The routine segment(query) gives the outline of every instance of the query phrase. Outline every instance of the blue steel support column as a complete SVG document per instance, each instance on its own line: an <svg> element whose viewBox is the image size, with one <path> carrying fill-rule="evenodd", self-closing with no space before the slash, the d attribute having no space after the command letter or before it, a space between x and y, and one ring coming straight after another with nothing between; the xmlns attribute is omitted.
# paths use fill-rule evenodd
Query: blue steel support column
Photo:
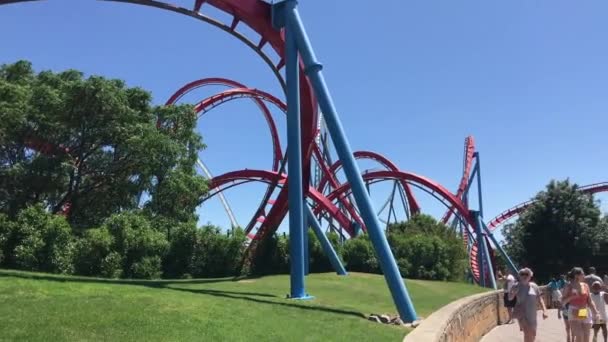
<svg viewBox="0 0 608 342"><path fill-rule="evenodd" d="M285 39L287 102L288 162L288 193L289 215L289 231L290 277L291 285L290 298L299 299L306 298L307 294L305 290L304 244L304 212L303 208L304 202L302 175L303 168L302 163L300 104L299 74L298 51L295 37L296 33L292 26L288 24L285 30ZM287 4L295 8L295 3Z"/></svg>
<svg viewBox="0 0 608 342"><path fill-rule="evenodd" d="M479 213L480 217L483 217L483 202L482 193L481 174L481 170L479 152L475 152L474 156L476 160L476 165L475 169L477 174L477 181L478 199L478 203Z"/></svg>
<svg viewBox="0 0 608 342"><path fill-rule="evenodd" d="M473 211L475 220L476 230L478 233L478 241L481 241L481 245L484 263L487 265L487 270L488 272L487 276L489 279L491 288L497 289L495 277L491 261L491 258L488 250L488 246L485 231L483 230L484 224L481 216L478 211ZM485 278L484 281L485 284Z"/></svg>
<svg viewBox="0 0 608 342"><path fill-rule="evenodd" d="M417 319L415 310L385 235L377 218L364 183L345 134L321 71L322 67L316 58L295 5L296 0L287 0L284 9L286 13L286 24L289 29L293 29L297 40L297 46L305 67L305 72L312 84L319 104L338 155L343 164L343 168L347 178L351 185L357 206L366 225L369 236L378 257L380 265L397 308L402 319L407 322L411 322Z"/></svg>
<svg viewBox="0 0 608 342"><path fill-rule="evenodd" d="M304 273L305 275L309 275L310 260L309 251L309 224L306 213L304 211L303 219L304 225L303 223L304 232L303 237L304 259ZM304 208L307 208L308 206L305 200L303 204Z"/></svg>
<svg viewBox="0 0 608 342"><path fill-rule="evenodd" d="M328 258L334 269L338 275L348 275L339 257L335 251L331 243L327 237L324 233L319 222L315 217L311 209L306 204L305 208L306 212L306 216L317 238L318 239L325 254Z"/></svg>
<svg viewBox="0 0 608 342"><path fill-rule="evenodd" d="M482 287L486 287L485 263L485 258L483 244L483 238L480 225L478 224L478 220L479 212L471 210L470 212L474 219L475 224L475 228L477 247L477 255L479 271L479 282Z"/></svg>
<svg viewBox="0 0 608 342"><path fill-rule="evenodd" d="M518 269L517 267L512 260L505 251L495 238L493 234L489 229L483 222L483 220L481 220L482 222L483 228L494 244L505 260L508 266L513 273L513 274L517 274L518 273Z"/></svg>

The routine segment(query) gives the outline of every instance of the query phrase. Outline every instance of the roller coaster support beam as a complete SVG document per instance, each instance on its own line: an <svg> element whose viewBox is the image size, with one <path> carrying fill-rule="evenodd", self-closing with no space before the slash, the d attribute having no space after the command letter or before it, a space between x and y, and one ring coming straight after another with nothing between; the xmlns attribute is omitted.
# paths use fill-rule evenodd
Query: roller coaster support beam
<svg viewBox="0 0 608 342"><path fill-rule="evenodd" d="M304 213L305 199L304 201L302 154L299 73L299 60L296 39L297 29L292 25L286 25L285 32L285 41L287 101L288 165L288 192L289 220L290 280L291 284L290 293L290 299L306 299L311 297L305 292L305 255L304 236L305 232L304 225ZM296 2L285 2L285 13L295 10Z"/></svg>
<svg viewBox="0 0 608 342"><path fill-rule="evenodd" d="M495 290L497 289L494 273L493 267L490 256L485 232L482 227L484 226L480 212L471 210L471 215L475 221L475 225L476 235L478 246L478 251L480 275L480 284L485 287L490 287ZM489 284L485 282L489 279Z"/></svg>
<svg viewBox="0 0 608 342"><path fill-rule="evenodd" d="M320 243L323 250L325 254L329 259L332 266L338 275L347 275L346 269L344 267L341 261L329 240L323 231L319 222L315 217L310 207L306 205L305 209L308 222L312 227L315 234Z"/></svg>
<svg viewBox="0 0 608 342"><path fill-rule="evenodd" d="M306 211L306 209L308 206L306 202L304 202L304 211L303 218L304 222L303 226L304 230L303 238L304 258L304 273L306 276L309 275L310 260L309 251L309 229L310 223L307 216Z"/></svg>
<svg viewBox="0 0 608 342"><path fill-rule="evenodd" d="M496 247L496 248L504 259L506 261L507 265L512 273L512 274L516 275L518 273L518 269L517 267L500 244L498 242L491 231L489 229L485 223L483 222L483 218L480 217L480 218L483 228L484 231L491 240Z"/></svg>
<svg viewBox="0 0 608 342"><path fill-rule="evenodd" d="M478 201L478 208L480 217L483 217L483 204L482 189L481 174L481 170L479 152L475 152L474 157L476 161L475 166L475 170L477 175L477 179Z"/></svg>
<svg viewBox="0 0 608 342"><path fill-rule="evenodd" d="M298 12L296 0L288 0L273 4L273 21L276 28L286 26L290 40L294 35L297 42L297 47L303 62L306 74L313 87L319 105L324 117L338 156L342 160L346 178L351 185L355 200L365 224L393 298L402 319L407 322L411 322L417 319L415 310L387 240L368 195L360 172L340 121L322 73L322 66L317 60ZM288 89L288 103L295 94L289 94L293 89ZM294 143L289 141L290 146Z"/></svg>

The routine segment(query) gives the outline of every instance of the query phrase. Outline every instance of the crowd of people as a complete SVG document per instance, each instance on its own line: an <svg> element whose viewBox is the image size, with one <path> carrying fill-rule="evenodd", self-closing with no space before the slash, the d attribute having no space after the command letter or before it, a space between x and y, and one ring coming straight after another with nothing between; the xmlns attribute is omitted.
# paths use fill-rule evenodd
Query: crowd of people
<svg viewBox="0 0 608 342"><path fill-rule="evenodd" d="M550 291L551 307L557 308L557 317L565 322L566 340L570 342L589 342L593 330L593 342L597 341L599 332L601 329L604 342L608 342L607 320L608 291L607 293L608 278L606 274L603 279L596 275L595 267L590 267L588 276L581 267L574 267L568 274L554 277L546 287ZM528 268L523 268L516 274L498 272L498 279L502 284L504 291L504 304L508 312L508 325L516 319L524 336L524 342L534 342L536 338L537 322L537 308L540 303L543 319L548 318L548 312L539 287L535 282L531 281L533 274L532 270Z"/></svg>

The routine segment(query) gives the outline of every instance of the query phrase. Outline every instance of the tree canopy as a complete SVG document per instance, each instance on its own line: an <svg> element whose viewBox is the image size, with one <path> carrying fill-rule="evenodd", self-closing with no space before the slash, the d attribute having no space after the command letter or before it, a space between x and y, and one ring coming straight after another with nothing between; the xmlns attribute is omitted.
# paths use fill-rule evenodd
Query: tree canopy
<svg viewBox="0 0 608 342"><path fill-rule="evenodd" d="M521 264L532 267L538 279L545 280L554 275L565 272L574 266L590 266L594 264L600 265L608 261L605 257L608 240L608 227L606 218L602 219L598 203L595 202L592 195L581 192L576 184L572 184L568 179L564 181L551 181L546 188L535 196L533 204L522 213L515 224L506 225L503 231L506 243L506 249L510 256Z"/></svg>
<svg viewBox="0 0 608 342"><path fill-rule="evenodd" d="M21 209L39 203L53 213L63 212L73 227L84 228L96 226L113 214L139 207L143 198L150 213L180 221L195 220L194 211L206 189L205 180L194 171L197 154L204 146L201 138L195 131L196 119L191 106L151 106L151 94L138 87L127 87L123 81L95 76L85 77L81 72L70 70L57 73L45 71L36 74L28 61L0 66L0 211L15 219Z"/></svg>

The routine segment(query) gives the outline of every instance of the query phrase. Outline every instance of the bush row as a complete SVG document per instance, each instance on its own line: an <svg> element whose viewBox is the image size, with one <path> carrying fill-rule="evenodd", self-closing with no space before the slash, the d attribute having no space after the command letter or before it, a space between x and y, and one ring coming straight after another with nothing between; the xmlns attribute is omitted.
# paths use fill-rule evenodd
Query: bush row
<svg viewBox="0 0 608 342"><path fill-rule="evenodd" d="M271 236L257 247L248 267L244 268L246 237L241 228L230 232L223 232L217 227L209 225L197 228L195 223L182 223L172 224L158 220L152 220L143 212L125 212L111 216L99 227L78 232L73 230L62 216L50 214L40 206L34 206L21 211L16 220L10 221L4 216L0 216L0 266L35 271L115 278L195 278L237 276L246 273L259 275L285 273L289 272L289 237L284 234ZM453 280L462 279L465 269L465 254L460 240L437 233L410 232L392 229L387 237L403 276L411 278L443 280ZM370 240L366 234L340 243L337 234L328 234L330 241L350 271L380 273L380 267ZM309 272L328 272L333 270L315 235L309 230Z"/></svg>

